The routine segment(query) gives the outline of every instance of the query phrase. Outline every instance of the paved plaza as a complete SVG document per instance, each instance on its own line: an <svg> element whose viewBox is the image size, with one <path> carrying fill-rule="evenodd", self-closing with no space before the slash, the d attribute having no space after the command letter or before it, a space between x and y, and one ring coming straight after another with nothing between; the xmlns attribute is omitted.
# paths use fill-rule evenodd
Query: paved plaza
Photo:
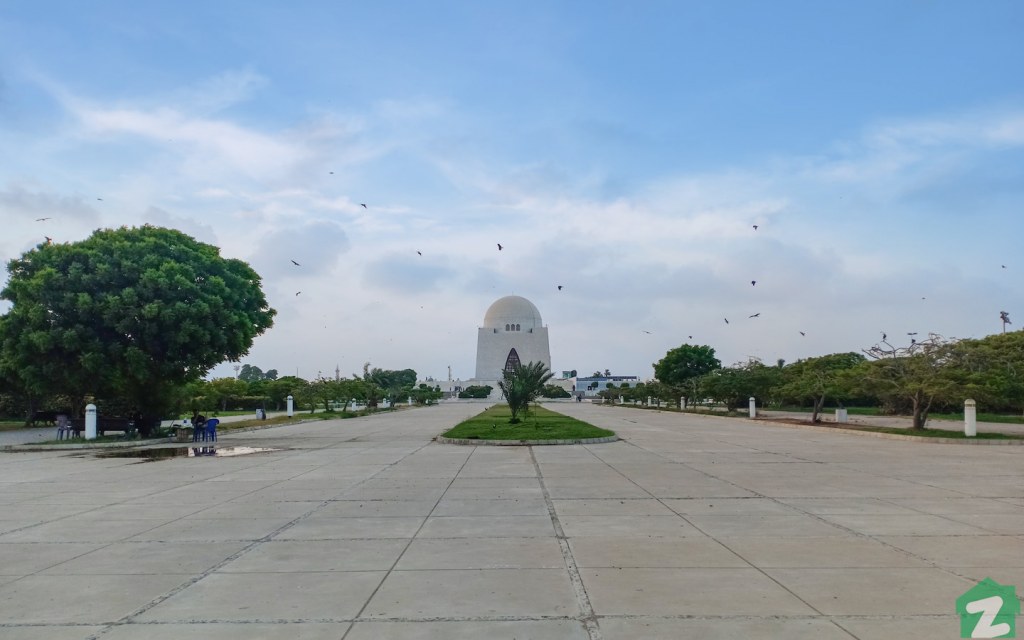
<svg viewBox="0 0 1024 640"><path fill-rule="evenodd" d="M549 447L466 447L433 443L431 438L486 405L458 403L342 421L314 422L222 437L221 446L251 445L281 450L231 458L174 458L149 462L66 453L0 453L0 636L6 640L153 639L505 639L782 638L800 640L958 638L955 599L986 576L1024 590L1024 447L927 444L794 429L747 421L568 403L551 407L616 432L625 440L611 444Z"/></svg>

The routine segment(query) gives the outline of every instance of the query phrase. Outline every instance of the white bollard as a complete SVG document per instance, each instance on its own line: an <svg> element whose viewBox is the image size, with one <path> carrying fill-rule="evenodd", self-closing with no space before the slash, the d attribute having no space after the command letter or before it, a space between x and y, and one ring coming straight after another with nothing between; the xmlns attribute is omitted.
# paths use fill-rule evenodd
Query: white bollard
<svg viewBox="0 0 1024 640"><path fill-rule="evenodd" d="M975 437L977 434L976 403L973 399L967 399L965 402L964 414L965 418L965 427L964 432L966 437Z"/></svg>
<svg viewBox="0 0 1024 640"><path fill-rule="evenodd" d="M294 417L294 409L293 396L289 395L287 398L287 417Z"/></svg>
<svg viewBox="0 0 1024 640"><path fill-rule="evenodd" d="M685 406L684 396L681 396L679 400L679 407L680 411L684 410Z"/></svg>
<svg viewBox="0 0 1024 640"><path fill-rule="evenodd" d="M647 406L651 406L652 404L652 397L648 396L647 399Z"/></svg>
<svg viewBox="0 0 1024 640"><path fill-rule="evenodd" d="M755 397L749 397L749 418L756 418L756 404Z"/></svg>
<svg viewBox="0 0 1024 640"><path fill-rule="evenodd" d="M624 396L620 395L619 398L619 403L620 405L624 404Z"/></svg>
<svg viewBox="0 0 1024 640"><path fill-rule="evenodd" d="M835 423L848 423L848 413L847 409L843 408L839 408L835 410Z"/></svg>
<svg viewBox="0 0 1024 640"><path fill-rule="evenodd" d="M413 404L413 400L410 395L410 397L408 397L408 406L412 406Z"/></svg>
<svg viewBox="0 0 1024 640"><path fill-rule="evenodd" d="M86 406L85 423L85 438L88 440L97 439L97 408L95 404L89 404Z"/></svg>

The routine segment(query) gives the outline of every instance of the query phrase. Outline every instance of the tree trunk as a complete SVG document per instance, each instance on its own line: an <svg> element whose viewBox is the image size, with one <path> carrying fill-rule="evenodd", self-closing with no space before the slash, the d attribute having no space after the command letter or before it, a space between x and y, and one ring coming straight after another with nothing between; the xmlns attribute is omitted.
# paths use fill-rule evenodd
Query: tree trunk
<svg viewBox="0 0 1024 640"><path fill-rule="evenodd" d="M922 418L922 402L921 393L917 392L911 399L913 408L912 427L913 430L922 430L924 427L924 422Z"/></svg>
<svg viewBox="0 0 1024 640"><path fill-rule="evenodd" d="M820 414L824 401L824 396L814 399L813 404L812 423L819 423L821 419Z"/></svg>

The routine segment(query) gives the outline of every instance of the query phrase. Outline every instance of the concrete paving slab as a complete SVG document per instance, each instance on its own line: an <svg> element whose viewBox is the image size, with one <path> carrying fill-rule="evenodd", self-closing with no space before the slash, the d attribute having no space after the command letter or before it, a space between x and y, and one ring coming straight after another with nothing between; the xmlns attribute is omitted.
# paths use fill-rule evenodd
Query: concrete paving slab
<svg viewBox="0 0 1024 640"><path fill-rule="evenodd" d="M518 538L514 537L500 538L489 537L484 538L431 539L419 538L412 541L395 568L397 571L412 570L473 569L526 569L530 568L565 569L565 563L560 546L555 538Z"/></svg>
<svg viewBox="0 0 1024 640"><path fill-rule="evenodd" d="M880 542L866 538L837 536L833 537L737 537L720 539L725 546L756 567L795 567L818 568L868 567L914 567L925 568L930 566L927 562L890 547Z"/></svg>
<svg viewBox="0 0 1024 640"><path fill-rule="evenodd" d="M699 638L703 640L774 640L784 638L788 640L853 640L854 637L829 621L808 619L783 620L770 618L758 619L733 620L726 618L708 620L643 618L639 619L612 619L600 620L601 629L604 640L678 640L682 638Z"/></svg>
<svg viewBox="0 0 1024 640"><path fill-rule="evenodd" d="M426 518L421 517L328 517L312 516L299 522L275 536L276 540L335 540L365 538L412 538Z"/></svg>
<svg viewBox="0 0 1024 640"><path fill-rule="evenodd" d="M439 502L433 512L433 516L547 516L549 509L538 491L537 497L528 497L508 499L474 499L452 498L447 495Z"/></svg>
<svg viewBox="0 0 1024 640"><path fill-rule="evenodd" d="M219 623L176 624L172 623L148 624L128 624L115 626L102 636L104 640L208 640L337 640L343 637L351 625L347 623L292 622L277 624L255 623Z"/></svg>
<svg viewBox="0 0 1024 640"><path fill-rule="evenodd" d="M917 616L901 615L892 617L852 618L839 617L835 618L836 624L847 630L859 640L922 640L955 639L960 637L960 619L953 615Z"/></svg>
<svg viewBox="0 0 1024 640"><path fill-rule="evenodd" d="M2 633L5 640L86 640L94 637L105 627L99 626L64 626L46 625L42 626L14 627L10 626L0 627Z"/></svg>
<svg viewBox="0 0 1024 640"><path fill-rule="evenodd" d="M650 498L636 498L632 499L558 499L552 501L557 512L560 517L573 516L612 516L645 515L673 516L675 512L668 506L668 501L661 501Z"/></svg>
<svg viewBox="0 0 1024 640"><path fill-rule="evenodd" d="M187 621L236 621L271 622L284 620L309 621L341 621L355 617L384 576L385 572L278 572L255 574L212 574L176 593L137 617L141 621L180 622Z"/></svg>
<svg viewBox="0 0 1024 640"><path fill-rule="evenodd" d="M674 512L685 516L696 515L799 515L799 511L781 502L764 498L753 497L745 498L705 498L665 499L661 501L664 505Z"/></svg>
<svg viewBox="0 0 1024 640"><path fill-rule="evenodd" d="M555 532L549 516L445 516L443 517L432 517L427 520L419 534L422 538L474 538L483 536L506 537L539 537L554 536Z"/></svg>
<svg viewBox="0 0 1024 640"><path fill-rule="evenodd" d="M519 620L515 621L395 622L376 621L355 623L345 640L379 640L383 638L400 638L404 640L471 640L494 639L537 640L589 640L589 636L580 622L565 620Z"/></svg>
<svg viewBox="0 0 1024 640"><path fill-rule="evenodd" d="M576 563L579 567L596 568L672 568L695 567L750 567L747 562L714 539L706 537L668 538L643 538L635 536L617 537L583 537L570 539L570 546Z"/></svg>
<svg viewBox="0 0 1024 640"><path fill-rule="evenodd" d="M130 538L134 541L193 542L220 542L257 540L273 533L292 520L292 518L210 518L186 517L148 530Z"/></svg>
<svg viewBox="0 0 1024 640"><path fill-rule="evenodd" d="M900 615L941 614L949 612L957 597L973 586L972 582L935 568L846 568L837 569L790 568L764 568L767 574L825 615Z"/></svg>
<svg viewBox="0 0 1024 640"><path fill-rule="evenodd" d="M847 531L811 516L799 515L755 514L743 514L721 515L687 515L687 520L704 533L716 537L824 537L843 536Z"/></svg>
<svg viewBox="0 0 1024 640"><path fill-rule="evenodd" d="M0 542L0 575L24 576L32 574L103 547L106 543L65 543L31 542L20 543L12 542Z"/></svg>
<svg viewBox="0 0 1024 640"><path fill-rule="evenodd" d="M218 569L222 573L320 572L325 571L384 571L390 569L408 545L408 539L316 540L272 541L257 546L236 559Z"/></svg>
<svg viewBox="0 0 1024 640"><path fill-rule="evenodd" d="M982 567L987 566L1024 567L1024 537L1014 536L989 536L982 538L975 538L960 536L882 536L879 540L945 567Z"/></svg>
<svg viewBox="0 0 1024 640"><path fill-rule="evenodd" d="M316 515L324 517L368 517L425 516L429 515L436 505L436 501L424 500L334 500L325 505L318 510Z"/></svg>
<svg viewBox="0 0 1024 640"><path fill-rule="evenodd" d="M174 567L175 573L199 575L241 550L247 544L243 542L211 543L117 542L42 570L41 575L111 575L160 574L167 571L167 567Z"/></svg>
<svg viewBox="0 0 1024 640"><path fill-rule="evenodd" d="M575 617L580 613L569 578L563 569L501 569L489 570L395 571L390 573L363 613L369 618L421 618L520 616L524 617L561 616Z"/></svg>
<svg viewBox="0 0 1024 640"><path fill-rule="evenodd" d="M616 516L610 515L592 516L582 515L561 516L560 521L567 537L603 536L663 537L702 536L705 535L678 515L620 515Z"/></svg>
<svg viewBox="0 0 1024 640"><path fill-rule="evenodd" d="M585 568L580 573L596 613L601 616L620 615L657 616L688 615L692 616L813 615L816 611L754 568L635 568L607 569Z"/></svg>
<svg viewBox="0 0 1024 640"><path fill-rule="evenodd" d="M164 574L156 575L34 575L0 586L0 609L5 624L100 624L114 622L136 611L164 594L185 583L191 577L186 575Z"/></svg>
<svg viewBox="0 0 1024 640"><path fill-rule="evenodd" d="M920 535L987 535L993 532L954 520L947 516L937 516L926 514L877 515L871 514L828 514L821 516L823 519L861 534L877 536Z"/></svg>

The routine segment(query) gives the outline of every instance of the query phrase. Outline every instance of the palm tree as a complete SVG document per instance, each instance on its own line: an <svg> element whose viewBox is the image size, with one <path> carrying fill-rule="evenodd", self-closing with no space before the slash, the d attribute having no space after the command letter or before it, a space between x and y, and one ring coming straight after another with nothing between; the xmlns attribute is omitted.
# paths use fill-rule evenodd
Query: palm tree
<svg viewBox="0 0 1024 640"><path fill-rule="evenodd" d="M510 423L514 424L519 422L519 413L526 413L530 402L539 397L546 382L551 379L553 375L542 362L530 362L525 364L517 365L503 371L502 380L498 381L498 385L505 397L511 413Z"/></svg>

